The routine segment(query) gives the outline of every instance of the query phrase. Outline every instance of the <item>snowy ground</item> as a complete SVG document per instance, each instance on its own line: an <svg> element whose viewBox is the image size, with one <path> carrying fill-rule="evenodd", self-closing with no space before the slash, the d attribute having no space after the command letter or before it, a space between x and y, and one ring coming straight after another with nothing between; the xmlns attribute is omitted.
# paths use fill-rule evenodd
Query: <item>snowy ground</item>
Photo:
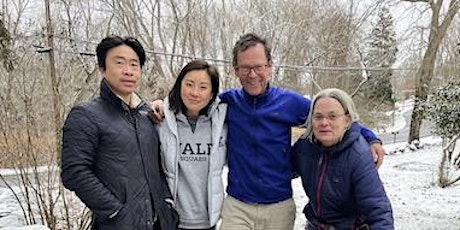
<svg viewBox="0 0 460 230"><path fill-rule="evenodd" d="M0 229L3 230L47 230L48 228L44 226L34 225L24 226L23 221L22 213L19 206L13 196L10 190L4 188L0 188Z"/></svg>
<svg viewBox="0 0 460 230"><path fill-rule="evenodd" d="M442 189L436 185L438 166L441 159L441 147L439 138L430 137L420 140L426 146L422 149L387 155L383 164L379 170L380 175L392 204L395 220L396 229L409 230L413 229L422 230L460 230L460 184ZM10 191L5 188L0 188L0 230L43 230L48 228L41 226L23 226L21 212ZM301 185L300 178L292 181L297 211L295 230L304 229L305 219L302 213L302 209L308 201ZM384 146L388 154L404 147L406 143L397 143ZM400 129L406 125L404 119L397 118L394 127L388 128L386 132ZM1 175L12 173L7 170L0 170ZM398 114L402 114L406 108L401 108Z"/></svg>

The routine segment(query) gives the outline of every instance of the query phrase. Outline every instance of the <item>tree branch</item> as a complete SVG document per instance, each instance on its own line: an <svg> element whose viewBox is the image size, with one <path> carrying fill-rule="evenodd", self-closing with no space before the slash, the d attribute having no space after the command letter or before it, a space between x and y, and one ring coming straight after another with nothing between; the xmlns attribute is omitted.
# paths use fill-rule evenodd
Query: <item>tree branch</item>
<svg viewBox="0 0 460 230"><path fill-rule="evenodd" d="M413 2L422 2L429 3L432 1L430 0L402 0L400 1Z"/></svg>
<svg viewBox="0 0 460 230"><path fill-rule="evenodd" d="M368 72L366 68L364 57L362 53L359 48L357 49L360 59L360 64L362 68L362 80L356 88L352 94L351 92L350 96L353 98L356 93L358 92L361 87L368 79Z"/></svg>
<svg viewBox="0 0 460 230"><path fill-rule="evenodd" d="M460 134L457 134L455 135L451 138L450 138L448 143L444 146L442 150L444 151L442 152L448 151L449 147L454 144L457 140L460 140Z"/></svg>
<svg viewBox="0 0 460 230"><path fill-rule="evenodd" d="M440 26L440 30L445 32L446 31L453 20L455 16L458 12L460 8L460 0L451 0L449 4L448 11L446 16Z"/></svg>

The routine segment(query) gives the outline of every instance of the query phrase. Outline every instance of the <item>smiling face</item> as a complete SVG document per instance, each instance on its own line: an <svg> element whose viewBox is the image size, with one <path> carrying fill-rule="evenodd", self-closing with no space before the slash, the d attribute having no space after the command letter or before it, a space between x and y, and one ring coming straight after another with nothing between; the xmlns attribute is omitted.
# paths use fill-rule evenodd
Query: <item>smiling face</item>
<svg viewBox="0 0 460 230"><path fill-rule="evenodd" d="M133 93L140 83L141 78L141 68L138 55L136 53L132 48L126 45L121 45L113 48L108 51L105 61L105 68L100 68L101 75L106 79L114 93L122 97L124 101L129 103L129 99L132 93Z"/></svg>
<svg viewBox="0 0 460 230"><path fill-rule="evenodd" d="M346 114L342 106L339 101L334 98L330 97L322 97L317 100L314 106L312 116L312 121L313 133L316 139L324 145L324 146L329 147L334 145L338 143L341 139L346 130L351 123L351 118L349 114Z"/></svg>
<svg viewBox="0 0 460 230"><path fill-rule="evenodd" d="M213 97L212 90L211 79L206 70L192 70L186 74L181 83L181 98L187 110L186 112L187 116L198 116L201 109L205 108Z"/></svg>
<svg viewBox="0 0 460 230"><path fill-rule="evenodd" d="M255 45L250 47L245 50L240 52L237 56L237 64L235 68L235 72L240 81L240 82L244 89L247 93L253 96L257 96L263 94L267 88L272 69L271 68L271 64L267 59L264 46L259 43ZM246 69L250 69L248 73L244 73L248 70Z"/></svg>

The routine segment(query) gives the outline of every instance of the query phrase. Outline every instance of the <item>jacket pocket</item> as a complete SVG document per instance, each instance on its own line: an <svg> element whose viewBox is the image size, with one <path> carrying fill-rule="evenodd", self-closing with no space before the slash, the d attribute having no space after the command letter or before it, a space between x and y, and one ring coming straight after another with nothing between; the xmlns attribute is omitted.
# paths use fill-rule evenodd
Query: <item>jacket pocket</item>
<svg viewBox="0 0 460 230"><path fill-rule="evenodd" d="M100 229L109 229L113 230L124 229L131 229L134 223L131 217L131 209L128 205L124 205L117 215L112 218L102 221L98 223Z"/></svg>

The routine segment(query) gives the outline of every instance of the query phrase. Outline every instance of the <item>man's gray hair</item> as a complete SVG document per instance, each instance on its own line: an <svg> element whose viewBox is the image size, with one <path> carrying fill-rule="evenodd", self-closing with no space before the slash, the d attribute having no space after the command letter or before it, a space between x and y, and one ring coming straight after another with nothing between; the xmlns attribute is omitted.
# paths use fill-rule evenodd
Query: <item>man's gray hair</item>
<svg viewBox="0 0 460 230"><path fill-rule="evenodd" d="M340 89L336 88L327 88L329 89L324 89L317 93L314 98L311 104L309 114L306 123L306 127L307 129L305 133L302 137L307 137L311 142L313 139L313 128L312 123L314 111L314 107L317 101L321 98L327 97L336 99L341 105L345 112L345 114L349 114L353 123L359 120L359 114L358 114L351 96L344 91Z"/></svg>

